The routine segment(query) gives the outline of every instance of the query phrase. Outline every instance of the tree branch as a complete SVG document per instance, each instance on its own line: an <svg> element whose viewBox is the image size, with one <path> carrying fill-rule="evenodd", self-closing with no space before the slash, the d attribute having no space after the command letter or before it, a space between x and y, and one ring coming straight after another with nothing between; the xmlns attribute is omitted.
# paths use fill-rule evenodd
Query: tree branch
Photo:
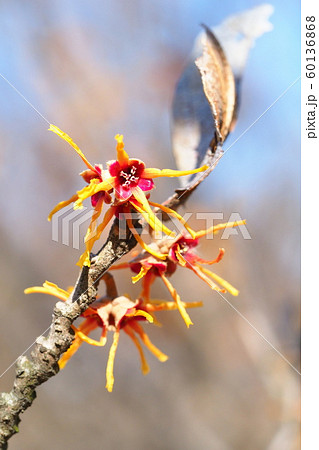
<svg viewBox="0 0 319 450"><path fill-rule="evenodd" d="M74 333L71 327L73 322L96 298L99 281L113 263L130 251L137 244L134 236L127 230L126 239L120 238L119 231L119 222L117 218L112 225L107 241L96 256L92 258L91 268L84 267L81 271L72 294L67 302L57 302L54 309L50 330L47 337L41 336L37 338L34 349L31 353L31 357L21 356L18 360L16 366L16 373L13 387L10 392L0 394L0 449L6 449L11 436L18 432L18 425L20 421L20 416L32 403L36 396L36 388L40 385L59 372L58 362L61 356L70 346L74 338Z"/></svg>

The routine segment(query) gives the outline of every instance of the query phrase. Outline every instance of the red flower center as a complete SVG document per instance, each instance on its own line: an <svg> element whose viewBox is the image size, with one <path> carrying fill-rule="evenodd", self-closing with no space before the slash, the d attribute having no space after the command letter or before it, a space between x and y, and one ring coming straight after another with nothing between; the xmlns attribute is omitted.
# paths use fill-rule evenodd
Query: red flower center
<svg viewBox="0 0 319 450"><path fill-rule="evenodd" d="M133 165L134 166L130 166L123 170L119 173L120 183L123 187L128 187L126 188L138 186L137 185L140 178L138 175L138 169L137 167Z"/></svg>

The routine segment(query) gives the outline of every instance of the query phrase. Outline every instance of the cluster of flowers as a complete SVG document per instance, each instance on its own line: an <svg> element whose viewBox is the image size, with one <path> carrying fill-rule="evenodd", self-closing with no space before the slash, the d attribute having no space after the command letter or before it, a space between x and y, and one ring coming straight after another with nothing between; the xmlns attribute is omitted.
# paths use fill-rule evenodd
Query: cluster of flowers
<svg viewBox="0 0 319 450"><path fill-rule="evenodd" d="M175 177L193 174L206 170L209 166L203 166L198 169L187 171L181 171L166 169L146 168L144 162L138 159L131 159L124 149L123 136L119 135L114 136L117 142L117 160L107 161L107 170L100 164L92 165L86 158L79 148L68 135L52 124L49 129L58 135L72 146L80 156L88 168L80 174L88 184L68 200L60 202L49 214L48 221L57 211L74 202L74 209L83 208L83 201L90 197L93 210L92 218L85 237L86 249L77 264L90 266L90 253L94 244L100 237L102 232L113 217L121 213L125 215L128 226L138 242L151 253L160 258L164 257L156 253L143 242L133 225L131 215L132 210L137 211L155 231L163 232L169 236L173 232L161 223L152 210L151 206L157 207L181 221L190 233L194 233L180 215L173 210L148 200L145 193L155 188L153 178L164 177ZM97 227L97 221L102 212L104 203L110 205L100 225Z"/></svg>
<svg viewBox="0 0 319 450"><path fill-rule="evenodd" d="M143 250L129 262L113 265L110 270L129 268L135 274L132 278L133 284L142 279L142 290L135 302L126 295L118 296L113 278L109 275L103 279L108 287L111 282L114 288L106 290L114 294L101 296L81 315L84 319L78 327L72 326L75 333L75 338L71 346L58 362L61 369L84 342L97 346L106 346L108 330L114 332L113 342L110 348L106 371L106 388L111 392L114 384L113 367L121 329L128 334L136 346L140 356L142 373L146 374L149 370L140 341L161 361L166 361L168 357L154 346L140 324L144 322L159 324L155 312L178 309L188 328L192 322L185 308L202 306L201 302L186 303L182 301L169 279L179 266L190 269L212 289L221 292L228 292L235 296L239 293L232 285L204 266L218 263L224 257L224 249L220 249L216 258L212 260L205 260L199 257L195 250L201 238L226 228L244 224L244 221L223 223L205 230L197 231L192 230L182 217L174 211L162 205L149 201L145 193L154 189L153 178L183 176L206 170L206 166L190 171L162 170L154 168L147 169L142 161L137 159L130 159L124 149L123 136L117 135L117 160L107 162L108 169L103 169L102 165L91 165L82 152L69 136L51 124L50 129L70 144L80 156L88 168L80 174L88 184L68 200L59 203L49 215L49 221L54 213L73 202L75 208L81 208L84 200L90 197L93 208L92 218L85 239L86 248L77 264L90 266L90 254L93 246L113 216L124 213L129 228ZM153 230L164 232L167 236L148 245L143 241L134 226L131 215L132 211L139 212ZM175 217L183 224L185 230L176 236L162 224L152 210L151 206L158 208ZM44 293L52 295L63 301L68 301L72 288L67 291L47 281L43 285L26 289L25 293ZM152 284L157 277L161 278L174 301L153 300L150 293ZM89 337L90 332L101 327L101 336L99 341ZM97 223L105 202L110 205L99 225Z"/></svg>
<svg viewBox="0 0 319 450"><path fill-rule="evenodd" d="M119 340L120 331L122 330L130 337L137 348L140 356L142 373L147 374L149 369L139 338L148 349L162 362L167 360L168 356L161 352L150 340L148 336L143 329L140 323L144 321L151 323L157 322L154 314L158 311L173 310L177 308L176 303L172 302L156 301L145 302L140 299L133 301L127 296L117 296L113 299L103 296L99 298L85 311L80 315L84 319L78 327L72 326L72 328L75 333L75 338L71 346L63 355L59 361L59 366L62 370L68 361L80 347L83 342L96 346L105 346L107 341L107 335L108 331L114 332L113 341L110 350L106 370L106 387L109 392L112 392L114 383L113 369L115 356ZM55 284L47 281L41 286L37 286L29 288L25 290L25 294L36 293L45 293L56 297L63 301L67 301L73 288L66 290L60 288ZM99 328L101 329L101 336L99 341L93 339L88 336L91 332ZM190 303L183 303L183 307L194 307L201 306L202 302L194 302ZM110 279L105 279L106 283L110 283Z"/></svg>

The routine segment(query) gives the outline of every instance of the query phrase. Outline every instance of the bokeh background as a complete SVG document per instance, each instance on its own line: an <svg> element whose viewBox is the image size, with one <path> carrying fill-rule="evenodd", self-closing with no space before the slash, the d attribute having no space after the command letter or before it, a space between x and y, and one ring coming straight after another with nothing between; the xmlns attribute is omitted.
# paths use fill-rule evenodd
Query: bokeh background
<svg viewBox="0 0 319 450"><path fill-rule="evenodd" d="M194 324L188 331L177 313L161 314L162 328L148 327L151 340L171 357L164 365L148 355L151 372L145 377L141 376L136 349L126 335L121 338L115 365L115 386L112 395L104 389L107 349L84 345L64 371L39 388L37 401L23 415L19 433L10 440L10 449L36 450L66 448L73 449L252 449L287 450L299 448L299 375L219 296L185 270L181 270L171 279L185 301L205 300L204 308L190 311ZM92 162L104 162L114 157L114 135L122 131L130 155L143 158L149 166L176 167L170 148L170 110L175 84L184 66L201 22L216 25L229 15L260 4L256 1L179 0L147 1L28 1L7 0L0 3L0 70L47 119L70 134ZM186 205L189 211L222 211L227 221L231 212L239 212L247 221L252 240L244 240L241 234L221 243L216 239L202 246L202 256L211 258L222 244L227 254L215 271L241 290L237 298L227 297L258 330L299 369L299 210L300 85L298 81L225 155L215 170ZM81 251L51 240L51 226L45 219L52 206L83 186L78 174L83 168L81 161L62 140L47 131L47 124L4 80L0 79L1 270L1 290L0 369L1 373L49 326L54 300L46 295L23 296L25 287L42 284L45 278L64 287L74 284L78 270L75 263ZM237 127L227 141L226 149L300 74L299 56L300 6L297 0L288 3L274 0L273 31L260 38L251 52L243 80L241 105ZM153 198L162 202L177 186L177 181L159 181ZM128 273L115 273L120 291L137 294L140 287L130 285ZM13 366L0 380L0 391L11 389L14 372ZM156 297L169 299L160 282L156 287Z"/></svg>

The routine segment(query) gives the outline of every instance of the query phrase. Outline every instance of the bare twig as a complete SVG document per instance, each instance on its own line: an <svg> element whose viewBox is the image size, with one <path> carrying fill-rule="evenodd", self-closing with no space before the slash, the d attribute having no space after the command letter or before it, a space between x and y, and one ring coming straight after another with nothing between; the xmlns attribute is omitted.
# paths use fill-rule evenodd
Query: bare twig
<svg viewBox="0 0 319 450"><path fill-rule="evenodd" d="M175 210L183 204L190 196L194 191L199 184L209 175L216 166L223 154L222 146L215 144L215 140L213 140L209 148L203 161L203 164L207 164L209 166L205 172L197 174L188 184L185 188L180 188L176 189L174 194L167 199L163 204L165 206ZM162 213L163 220L168 220L169 216ZM155 211L156 213L160 212L157 208Z"/></svg>

